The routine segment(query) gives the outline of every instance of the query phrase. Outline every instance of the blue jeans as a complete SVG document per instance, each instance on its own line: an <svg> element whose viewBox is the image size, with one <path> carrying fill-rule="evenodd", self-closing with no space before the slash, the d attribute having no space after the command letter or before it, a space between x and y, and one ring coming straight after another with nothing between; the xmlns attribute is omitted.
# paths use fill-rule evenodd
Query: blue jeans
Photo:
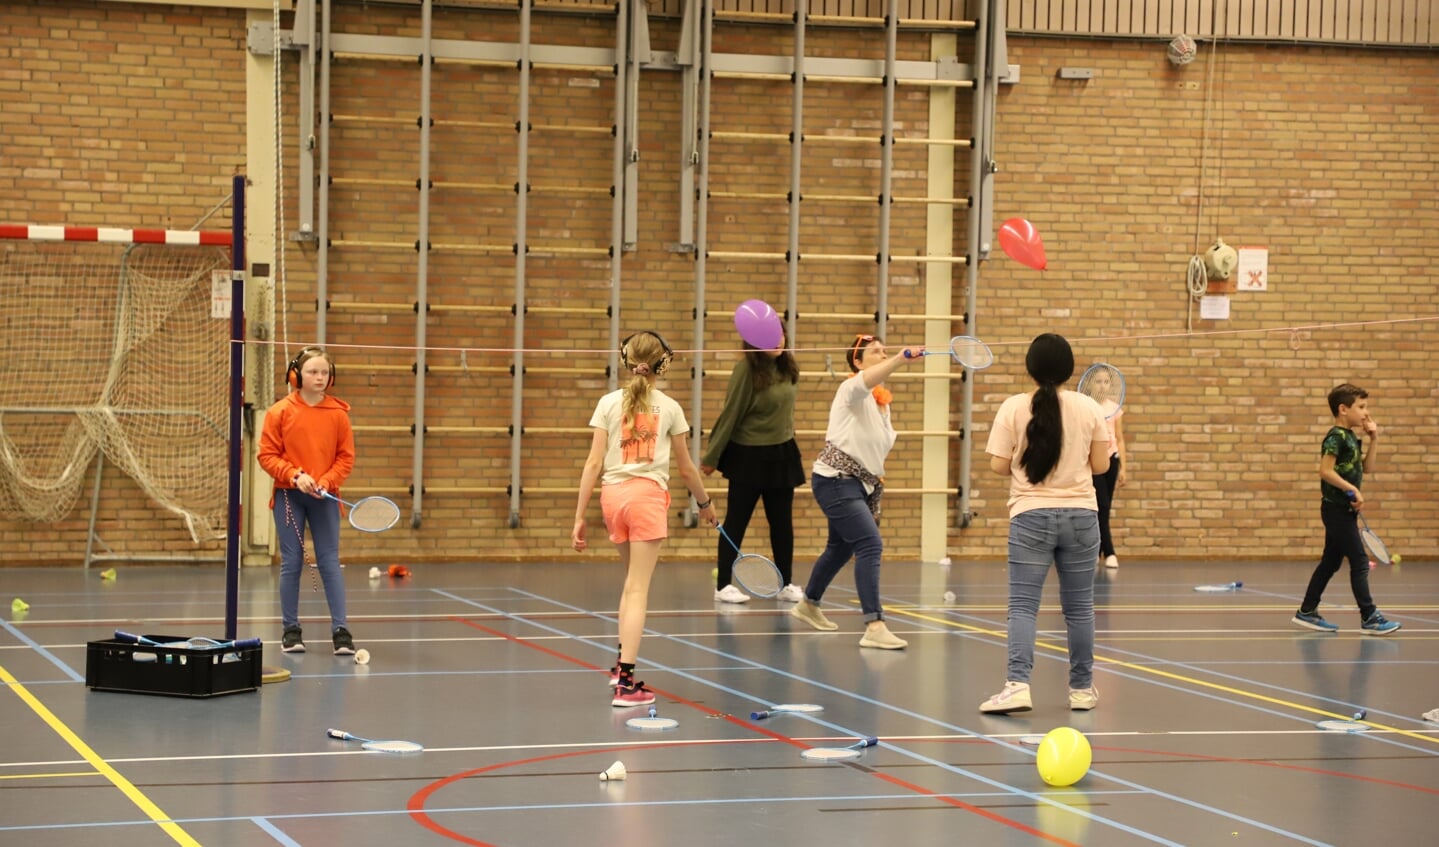
<svg viewBox="0 0 1439 847"><path fill-rule="evenodd" d="M319 570L331 616L331 632L340 627L347 626L346 597L338 554L340 527L339 504L332 500L316 498L294 489L275 489L273 512L281 557L280 594L282 625L286 629L299 626L299 596L301 576L305 566L303 552L303 528L308 523Z"/></svg>
<svg viewBox="0 0 1439 847"><path fill-rule="evenodd" d="M1053 564L1059 576L1061 608L1066 622L1070 663L1069 688L1086 689L1093 685L1094 617L1093 588L1099 542L1098 514L1091 509L1055 508L1027 511L1011 518L1008 546L1010 590L1008 618L1008 658L1007 681L1030 682L1036 639L1036 618L1049 566Z"/></svg>
<svg viewBox="0 0 1439 847"><path fill-rule="evenodd" d="M855 582L865 622L882 620L883 616L879 595L879 575L883 545L877 524L868 507L863 482L853 477L826 477L815 474L811 479L812 490L817 502L828 519L828 537L826 547L815 562L804 593L808 599L818 604L829 585L852 556L855 560Z"/></svg>

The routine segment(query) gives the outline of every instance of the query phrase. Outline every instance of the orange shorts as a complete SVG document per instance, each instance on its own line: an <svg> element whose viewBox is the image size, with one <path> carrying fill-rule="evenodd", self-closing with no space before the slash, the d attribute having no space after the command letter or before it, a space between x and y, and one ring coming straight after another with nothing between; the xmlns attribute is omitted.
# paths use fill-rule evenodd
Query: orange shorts
<svg viewBox="0 0 1439 847"><path fill-rule="evenodd" d="M668 489L648 478L634 478L621 483L601 486L601 504L604 521L609 531L609 539L615 543L661 540L667 538L667 518L671 499Z"/></svg>

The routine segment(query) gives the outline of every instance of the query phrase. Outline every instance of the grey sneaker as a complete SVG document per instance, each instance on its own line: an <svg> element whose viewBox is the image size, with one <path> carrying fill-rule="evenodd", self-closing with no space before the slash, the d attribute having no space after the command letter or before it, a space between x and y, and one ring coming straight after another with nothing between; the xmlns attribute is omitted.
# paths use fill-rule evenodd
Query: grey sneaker
<svg viewBox="0 0 1439 847"><path fill-rule="evenodd" d="M815 629L823 631L833 631L839 627L827 618L818 605L806 598L799 601L790 611L791 616L805 622Z"/></svg>
<svg viewBox="0 0 1439 847"><path fill-rule="evenodd" d="M285 629L283 633L281 646L282 652L289 653L302 653L307 651L302 638L302 629L299 627L290 627Z"/></svg>
<svg viewBox="0 0 1439 847"><path fill-rule="evenodd" d="M334 655L354 655L356 651L351 633L344 627L339 627L334 632L332 636Z"/></svg>

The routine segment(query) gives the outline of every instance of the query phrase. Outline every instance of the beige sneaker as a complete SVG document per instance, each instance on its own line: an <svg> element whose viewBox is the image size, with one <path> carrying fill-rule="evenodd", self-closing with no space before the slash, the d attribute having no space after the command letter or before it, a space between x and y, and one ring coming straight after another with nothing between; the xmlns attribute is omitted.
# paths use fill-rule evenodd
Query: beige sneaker
<svg viewBox="0 0 1439 847"><path fill-rule="evenodd" d="M904 649L908 642L896 636L889 630L884 622L880 619L867 627L865 632L859 643L861 647L890 650Z"/></svg>
<svg viewBox="0 0 1439 847"><path fill-rule="evenodd" d="M1069 689L1069 703L1071 711L1086 711L1094 709L1100 701L1096 686L1085 689Z"/></svg>
<svg viewBox="0 0 1439 847"><path fill-rule="evenodd" d="M1006 681L1004 688L998 694L994 695L980 705L981 712L991 714L1007 714L1032 710L1032 704L1029 684L1011 681Z"/></svg>
<svg viewBox="0 0 1439 847"><path fill-rule="evenodd" d="M833 631L839 627L827 618L818 605L805 598L799 601L790 611L791 616L805 622L815 629L823 631Z"/></svg>

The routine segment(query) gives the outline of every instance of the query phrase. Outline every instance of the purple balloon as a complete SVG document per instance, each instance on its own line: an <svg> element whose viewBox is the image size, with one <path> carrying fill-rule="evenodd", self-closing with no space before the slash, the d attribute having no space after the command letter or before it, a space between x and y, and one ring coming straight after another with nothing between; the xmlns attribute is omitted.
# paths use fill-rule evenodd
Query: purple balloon
<svg viewBox="0 0 1439 847"><path fill-rule="evenodd" d="M743 302L736 310L734 316L735 327L744 341L759 349L770 350L779 346L783 339L783 328L780 318L771 306L762 300L753 299Z"/></svg>

